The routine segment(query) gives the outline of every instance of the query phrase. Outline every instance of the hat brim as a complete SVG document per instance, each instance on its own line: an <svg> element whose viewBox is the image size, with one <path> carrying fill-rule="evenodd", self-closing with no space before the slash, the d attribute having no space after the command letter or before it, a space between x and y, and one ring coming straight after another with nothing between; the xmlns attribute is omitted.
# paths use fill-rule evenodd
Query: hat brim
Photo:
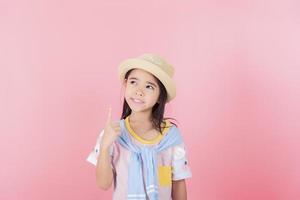
<svg viewBox="0 0 300 200"><path fill-rule="evenodd" d="M132 58L130 59L124 60L119 66L118 72L120 80L123 81L127 72L132 69L142 69L152 74L161 81L164 86L165 86L167 93L167 102L171 101L176 95L176 88L175 84L170 76L164 72L161 68L154 64L145 60L137 58Z"/></svg>

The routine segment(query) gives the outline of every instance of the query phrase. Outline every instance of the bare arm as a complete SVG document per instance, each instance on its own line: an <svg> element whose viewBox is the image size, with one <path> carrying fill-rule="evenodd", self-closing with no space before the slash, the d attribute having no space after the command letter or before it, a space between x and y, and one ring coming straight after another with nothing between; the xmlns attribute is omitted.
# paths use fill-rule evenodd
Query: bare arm
<svg viewBox="0 0 300 200"><path fill-rule="evenodd" d="M106 124L100 146L100 152L96 168L96 175L97 185L101 188L105 190L109 189L113 181L113 170L111 164L111 157L109 151L110 147L120 134L121 130L120 126L118 122L113 123L111 117L111 108L109 108L108 118Z"/></svg>
<svg viewBox="0 0 300 200"><path fill-rule="evenodd" d="M101 188L101 189L108 190L112 184L113 180L113 170L111 166L111 157L109 154L109 150L107 149L101 148L96 168L96 178L97 186Z"/></svg>
<svg viewBox="0 0 300 200"><path fill-rule="evenodd" d="M172 184L172 199L175 200L187 200L187 195L186 188L185 179L181 179L183 180L173 181Z"/></svg>

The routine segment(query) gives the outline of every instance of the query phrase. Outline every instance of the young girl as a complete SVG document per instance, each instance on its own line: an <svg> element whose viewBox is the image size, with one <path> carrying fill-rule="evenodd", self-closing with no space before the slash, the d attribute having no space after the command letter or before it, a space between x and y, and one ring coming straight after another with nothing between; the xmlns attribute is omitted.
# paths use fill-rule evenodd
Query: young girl
<svg viewBox="0 0 300 200"><path fill-rule="evenodd" d="M91 152L86 160L96 166L96 175L97 185L101 188L107 190L114 182L114 190L113 199L118 200L140 200L144 199L155 200L183 200L187 199L185 179L191 177L191 172L188 165L185 148L179 129L172 123L164 117L165 104L173 99L176 94L176 90L175 85L172 79L174 70L172 66L158 56L153 54L144 54L136 58L128 59L122 62L119 67L119 76L125 89L123 109L121 120L114 122L111 118L111 108L109 108L107 120L104 128L99 135L95 146L92 152Z"/></svg>

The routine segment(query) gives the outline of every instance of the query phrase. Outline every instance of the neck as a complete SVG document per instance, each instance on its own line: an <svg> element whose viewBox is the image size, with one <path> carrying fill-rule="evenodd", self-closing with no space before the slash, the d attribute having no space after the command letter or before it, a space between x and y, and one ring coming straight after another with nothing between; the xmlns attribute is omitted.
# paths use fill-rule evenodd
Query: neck
<svg viewBox="0 0 300 200"><path fill-rule="evenodd" d="M152 115L151 111L149 112L132 112L129 117L130 121L130 122L135 123L143 123L150 122L152 119Z"/></svg>

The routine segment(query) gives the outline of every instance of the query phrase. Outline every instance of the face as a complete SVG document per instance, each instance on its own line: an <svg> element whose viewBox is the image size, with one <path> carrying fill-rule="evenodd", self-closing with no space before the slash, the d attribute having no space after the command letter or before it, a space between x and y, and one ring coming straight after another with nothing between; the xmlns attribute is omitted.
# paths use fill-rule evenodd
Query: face
<svg viewBox="0 0 300 200"><path fill-rule="evenodd" d="M133 112L139 112L148 111L152 110L152 108L157 102L159 97L160 91L159 86L154 76L146 71L139 69L133 69L129 75L127 81L126 79L124 83L125 89L125 99L129 106Z"/></svg>

